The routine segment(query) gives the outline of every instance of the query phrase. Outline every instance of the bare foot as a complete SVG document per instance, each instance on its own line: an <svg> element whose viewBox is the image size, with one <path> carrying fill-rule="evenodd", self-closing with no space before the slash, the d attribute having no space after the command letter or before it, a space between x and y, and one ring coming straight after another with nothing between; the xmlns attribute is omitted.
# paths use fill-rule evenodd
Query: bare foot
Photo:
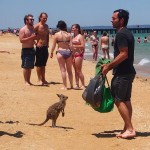
<svg viewBox="0 0 150 150"><path fill-rule="evenodd" d="M116 135L116 137L121 138L127 139L128 138L132 138L136 136L136 132L134 130L132 131L126 130L124 133Z"/></svg>
<svg viewBox="0 0 150 150"><path fill-rule="evenodd" d="M32 86L30 85L34 85L30 82L25 82L25 85Z"/></svg>
<svg viewBox="0 0 150 150"><path fill-rule="evenodd" d="M62 87L61 90L67 90L67 88L66 87Z"/></svg>
<svg viewBox="0 0 150 150"><path fill-rule="evenodd" d="M81 88L77 86L75 86L74 89L77 90L81 90Z"/></svg>
<svg viewBox="0 0 150 150"><path fill-rule="evenodd" d="M50 84L46 81L45 82L39 81L38 85L42 86Z"/></svg>
<svg viewBox="0 0 150 150"><path fill-rule="evenodd" d="M43 83L45 84L49 84L50 83L45 80Z"/></svg>
<svg viewBox="0 0 150 150"><path fill-rule="evenodd" d="M86 87L85 86L81 86L80 89L85 90Z"/></svg>

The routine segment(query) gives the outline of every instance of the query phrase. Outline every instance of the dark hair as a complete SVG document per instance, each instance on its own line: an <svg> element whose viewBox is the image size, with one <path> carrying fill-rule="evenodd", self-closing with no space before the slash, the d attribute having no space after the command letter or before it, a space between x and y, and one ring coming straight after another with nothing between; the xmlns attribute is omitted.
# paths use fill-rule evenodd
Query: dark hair
<svg viewBox="0 0 150 150"><path fill-rule="evenodd" d="M71 26L71 30L74 25L75 27L76 29L77 27L79 34L82 34L81 29L79 24L74 24Z"/></svg>
<svg viewBox="0 0 150 150"><path fill-rule="evenodd" d="M103 36L106 36L107 34L107 32L105 30L103 33Z"/></svg>
<svg viewBox="0 0 150 150"><path fill-rule="evenodd" d="M129 18L129 12L127 10L121 9L117 9L119 10L115 10L114 13L118 12L118 16L119 20L123 18L124 20L124 24L122 25L127 26Z"/></svg>
<svg viewBox="0 0 150 150"><path fill-rule="evenodd" d="M59 21L58 22L58 23L56 27L61 30L66 31L67 31L67 26L65 22L61 20Z"/></svg>
<svg viewBox="0 0 150 150"><path fill-rule="evenodd" d="M26 19L27 21L29 17L33 17L33 15L31 14L27 14L29 15L25 15L24 20L24 24L26 24Z"/></svg>
<svg viewBox="0 0 150 150"><path fill-rule="evenodd" d="M41 19L40 19L44 13L47 17L48 17L47 13L43 12L39 15L39 19L38 17L39 21L39 23Z"/></svg>

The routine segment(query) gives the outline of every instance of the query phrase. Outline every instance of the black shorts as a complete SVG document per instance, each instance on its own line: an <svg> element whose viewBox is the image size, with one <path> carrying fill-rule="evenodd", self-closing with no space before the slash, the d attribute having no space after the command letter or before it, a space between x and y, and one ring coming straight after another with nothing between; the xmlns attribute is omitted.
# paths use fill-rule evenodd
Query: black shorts
<svg viewBox="0 0 150 150"><path fill-rule="evenodd" d="M34 68L35 56L35 52L34 48L22 48L21 56L22 62L22 63L21 67L27 69L33 69Z"/></svg>
<svg viewBox="0 0 150 150"><path fill-rule="evenodd" d="M114 76L111 82L111 86L112 94L115 100L118 101L116 100L123 101L130 101L131 97L132 87L132 83L135 77L135 75L134 74L130 75L132 74L128 75L124 75Z"/></svg>
<svg viewBox="0 0 150 150"><path fill-rule="evenodd" d="M48 58L48 47L46 46L42 46L44 47L36 47L36 52L35 56L36 54L36 59L35 66L39 67L46 66L46 65Z"/></svg>

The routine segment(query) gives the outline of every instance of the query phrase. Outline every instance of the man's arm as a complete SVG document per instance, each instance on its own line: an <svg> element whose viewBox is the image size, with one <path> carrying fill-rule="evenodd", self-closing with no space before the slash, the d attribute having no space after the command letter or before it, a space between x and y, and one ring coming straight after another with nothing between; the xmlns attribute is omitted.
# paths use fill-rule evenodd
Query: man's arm
<svg viewBox="0 0 150 150"><path fill-rule="evenodd" d="M47 45L49 48L49 37L50 31L49 30L49 26L47 24L47 31L48 29L47 38Z"/></svg>

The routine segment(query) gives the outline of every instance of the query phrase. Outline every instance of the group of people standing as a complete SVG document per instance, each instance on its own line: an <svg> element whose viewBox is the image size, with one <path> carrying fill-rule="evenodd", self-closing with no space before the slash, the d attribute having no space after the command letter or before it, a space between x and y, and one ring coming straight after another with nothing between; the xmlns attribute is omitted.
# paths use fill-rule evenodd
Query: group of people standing
<svg viewBox="0 0 150 150"><path fill-rule="evenodd" d="M37 73L38 79L40 85L48 84L48 83L45 78L45 67L47 62L48 56L49 38L49 28L47 24L46 23L48 16L46 13L41 13L39 17L39 21L38 23L34 25L33 23L34 23L33 15L29 14L24 17L24 20L25 26L20 29L19 34L20 41L22 44L22 50L21 55L23 72L25 83L25 84L29 85L33 85L32 84L30 81L31 74L31 70L36 66ZM36 50L35 51L34 46L36 46Z"/></svg>
<svg viewBox="0 0 150 150"><path fill-rule="evenodd" d="M89 41L92 45L93 57L93 61L97 61L98 53L98 49L100 46L100 50L101 50L103 54L103 58L105 59L107 59L105 58L110 59L109 50L109 37L107 32L105 31L103 32L102 37L99 38L97 35L97 32L95 31L93 31L91 36L90 37Z"/></svg>
<svg viewBox="0 0 150 150"><path fill-rule="evenodd" d="M122 118L124 122L123 130L116 136L119 138L132 138L136 136L136 133L131 120L132 118L132 106L131 101L132 83L135 77L136 72L133 65L134 59L134 36L127 28L128 21L129 17L129 12L122 9L118 9L113 12L112 19L111 21L113 26L117 31L115 38L114 45L114 60L107 64L102 65L102 74L105 75L111 70L113 69L113 77L111 83L111 88L115 103ZM42 84L46 84L47 82L45 78L45 68L48 57L49 37L49 33L48 26L46 23L48 17L46 13L42 13L39 17L39 22L33 27L33 22L34 20L32 15L25 16L24 21L25 25L20 31L19 37L22 44L22 65L25 82L26 84L31 85L30 79L31 73L31 69L34 68L34 65L37 67L37 72L39 81ZM56 53L58 62L60 67L63 83L63 89L67 90L66 73L68 73L70 84L70 88L73 88L73 81L72 66L74 67L75 73L76 84L76 88L79 88L79 78L81 81L81 87L85 89L84 76L82 70L83 57L84 51L85 41L83 36L81 33L80 25L76 24L72 25L71 29L71 33L67 33L67 24L63 21L58 21L57 27L59 30L54 36L53 42L51 50L50 57L53 58L53 53L57 43L58 47ZM103 52L105 50L108 55L109 43L108 38L105 32L102 37L100 46ZM95 35L94 31L91 40L92 46L94 51L98 49L98 40ZM97 60L97 54L94 54L93 59ZM36 45L36 52L34 49L34 45ZM36 60L35 65L34 63L36 55Z"/></svg>
<svg viewBox="0 0 150 150"><path fill-rule="evenodd" d="M65 22L61 20L62 21L58 21L57 27L58 31L53 37L53 44L52 42L50 57L53 58L53 54L56 46L57 44L57 49L56 53L58 62L60 69L63 83L63 87L60 89L67 90L67 83L66 74L68 73L69 80L70 84L70 88L79 89L84 89L85 87L84 76L82 72L83 54L84 56L85 43L83 35L82 36L80 26L81 25L77 24L72 25L71 29L71 33L67 31L67 26ZM33 85L30 81L31 74L31 70L36 66L37 73L39 84L42 85L48 84L47 80L45 78L45 68L49 55L48 49L49 47L49 28L47 24L46 23L48 16L46 13L41 13L39 17L39 21L38 23L34 25L33 23L34 19L33 20L33 15L30 14L25 16L24 19L25 26L20 29L19 35L20 41L22 44L22 51L21 55L22 61L23 74L24 76L25 84L29 85ZM75 77L76 85L74 88L73 84L73 80L72 65L74 67L75 73ZM79 79L81 82L81 86L79 86ZM36 46L35 50L34 46Z"/></svg>

